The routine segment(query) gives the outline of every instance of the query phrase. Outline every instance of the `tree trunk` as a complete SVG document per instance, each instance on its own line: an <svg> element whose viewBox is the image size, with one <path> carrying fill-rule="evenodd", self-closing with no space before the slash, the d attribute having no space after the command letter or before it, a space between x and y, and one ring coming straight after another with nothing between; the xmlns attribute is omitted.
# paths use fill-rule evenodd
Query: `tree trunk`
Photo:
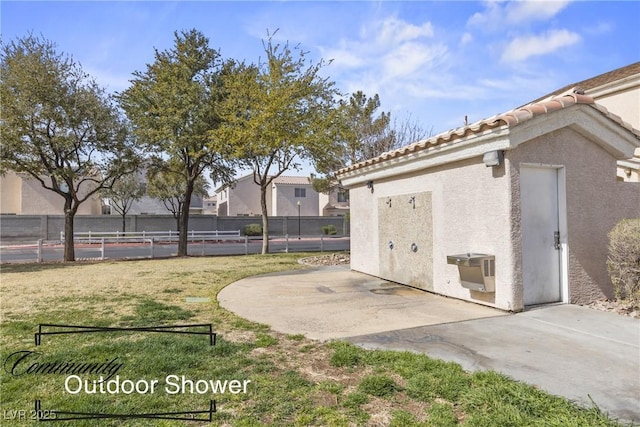
<svg viewBox="0 0 640 427"><path fill-rule="evenodd" d="M122 232L125 233L126 231L126 211L123 215L122 213Z"/></svg>
<svg viewBox="0 0 640 427"><path fill-rule="evenodd" d="M71 262L75 261L74 234L74 217L78 207L72 208L72 199L65 199L65 208L64 206L65 217L64 234L65 232L64 255L64 262Z"/></svg>
<svg viewBox="0 0 640 427"><path fill-rule="evenodd" d="M267 185L261 185L261 195L260 199L262 216L262 225L263 233L262 250L261 254L265 254L269 253L269 234L268 215L266 199L266 195Z"/></svg>
<svg viewBox="0 0 640 427"><path fill-rule="evenodd" d="M189 254L187 250L188 246L187 243L188 231L189 211L191 198L193 191L194 185L194 181L187 182L187 187L185 193L185 199L181 209L179 213L178 226L179 238L178 247L178 251L177 256L181 257L185 257Z"/></svg>

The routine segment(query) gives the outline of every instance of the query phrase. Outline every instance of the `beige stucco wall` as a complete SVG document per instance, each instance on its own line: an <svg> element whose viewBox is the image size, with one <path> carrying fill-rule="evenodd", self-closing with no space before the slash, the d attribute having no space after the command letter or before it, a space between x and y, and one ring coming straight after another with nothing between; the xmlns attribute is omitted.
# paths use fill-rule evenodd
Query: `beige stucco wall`
<svg viewBox="0 0 640 427"><path fill-rule="evenodd" d="M4 175L0 177L0 212L4 214L20 214L21 208L22 180L14 173L9 171Z"/></svg>
<svg viewBox="0 0 640 427"><path fill-rule="evenodd" d="M569 128L564 128L529 141L506 153L505 156L513 190L511 226L514 243L516 267L514 277L516 288L522 289L520 234L519 230L520 212L519 174L522 163L538 163L550 165L564 166L566 184L569 303L583 303L612 296L612 286L606 270L607 247L608 241L607 234L620 219L640 217L640 183L619 183L616 179L616 160L605 150Z"/></svg>
<svg viewBox="0 0 640 427"><path fill-rule="evenodd" d="M631 125L636 129L640 129L640 75L634 75L623 80L592 89L586 93L593 97L597 103L607 108L607 110L615 114ZM637 169L630 169L630 176L627 176L627 167L619 165L617 174L621 180L629 182L640 182L640 174ZM640 159L640 148L635 150L635 157Z"/></svg>
<svg viewBox="0 0 640 427"><path fill-rule="evenodd" d="M334 189L328 194L320 193L318 194L319 200L319 215L325 216L346 215L349 210L349 202L338 202L338 189Z"/></svg>
<svg viewBox="0 0 640 427"><path fill-rule="evenodd" d="M374 193L363 184L350 188L351 208L351 269L382 277L381 265L389 261L383 258L392 256L383 249L378 223L383 219L379 217L379 203L390 197L404 195L407 200L414 194L431 192L432 248L422 248L402 265L408 270L424 271L424 263L429 258L423 251L430 251L432 261L432 284L426 276L424 282L412 284L435 292L508 310L520 310L522 297L518 295L513 283L515 261L513 257L510 211L511 206L510 181L503 166L495 169L486 167L478 157L404 175L373 181ZM447 256L467 252L485 253L496 256L496 293L484 293L471 291L461 286L457 266L447 264ZM399 229L410 239L422 230L420 224L402 222L403 214L399 214L395 221L401 221ZM410 271L405 276L415 277L414 272ZM407 201L406 209L412 209Z"/></svg>
<svg viewBox="0 0 640 427"><path fill-rule="evenodd" d="M227 216L247 215L252 216L261 215L260 196L260 187L254 182L252 177L250 176L239 180L234 184L227 188L227 198L221 198L218 192L217 196L221 206L223 206L222 203L226 202L228 207ZM269 185L266 196L268 214L271 215L272 209L272 201L271 188Z"/></svg>
<svg viewBox="0 0 640 427"><path fill-rule="evenodd" d="M617 115L637 129L640 129L640 76L637 76L624 80L621 84L599 88L587 92L587 94L593 97L597 103L604 106L611 112Z"/></svg>
<svg viewBox="0 0 640 427"><path fill-rule="evenodd" d="M2 213L12 213L26 215L59 215L64 214L64 199L56 193L43 187L40 182L27 176L18 175L12 172L8 172L1 180L2 186L1 190L2 196ZM98 215L102 214L101 201L98 196L90 198L81 204L77 212L78 215ZM86 183L81 186L80 196L86 195L86 191L81 190L88 189L90 184Z"/></svg>
<svg viewBox="0 0 640 427"><path fill-rule="evenodd" d="M43 188L41 184L35 180L31 179L23 179L22 186L22 208L20 213L26 215L59 215L64 214L64 199L59 194ZM90 197L87 201L83 202L78 209L77 215L99 215L102 213L101 208L101 200L97 197ZM86 192L80 191L82 197Z"/></svg>
<svg viewBox="0 0 640 427"><path fill-rule="evenodd" d="M320 215L319 210L319 195L313 188L311 184L285 184L280 183L273 185L272 205L277 207L272 214L275 216L293 216L298 215L298 208L297 203L300 202L300 215L305 216L316 216ZM295 188L305 188L305 197L295 197Z"/></svg>

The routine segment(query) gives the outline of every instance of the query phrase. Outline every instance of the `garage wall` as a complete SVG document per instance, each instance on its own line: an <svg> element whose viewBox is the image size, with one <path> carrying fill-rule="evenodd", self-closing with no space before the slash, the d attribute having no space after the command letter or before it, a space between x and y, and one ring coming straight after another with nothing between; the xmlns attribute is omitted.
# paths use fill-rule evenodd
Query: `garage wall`
<svg viewBox="0 0 640 427"><path fill-rule="evenodd" d="M521 310L521 302L517 302L513 288L514 267L515 263L512 254L510 210L511 205L510 182L503 166L494 169L485 167L480 156L471 159L419 172L373 182L373 192L363 184L350 188L352 246L351 269L380 277L389 274L383 270L389 265L389 253L383 249L388 237L381 234L397 228L398 239L405 240L424 239L429 227L424 224L430 220L427 216L424 220L380 217L379 205L390 198L409 207L408 198L412 195L431 193L432 239L431 248L425 248L425 252L418 251L419 256L394 260L398 267L405 269L405 276L422 279L408 284L406 278L399 277L398 282L432 290L437 293L494 306L507 310ZM471 291L461 286L457 265L447 265L447 256L467 252L487 253L496 256L496 293L484 293ZM428 274L428 270L432 270L432 280Z"/></svg>

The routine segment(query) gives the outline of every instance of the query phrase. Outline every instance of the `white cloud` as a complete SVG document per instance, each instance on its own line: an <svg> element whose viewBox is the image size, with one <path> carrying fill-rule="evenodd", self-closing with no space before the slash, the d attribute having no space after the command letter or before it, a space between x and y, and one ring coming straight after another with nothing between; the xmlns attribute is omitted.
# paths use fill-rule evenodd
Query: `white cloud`
<svg viewBox="0 0 640 427"><path fill-rule="evenodd" d="M485 7L484 11L475 13L468 21L468 25L482 28L491 31L504 29L505 25L512 26L530 22L547 20L554 17L570 3L570 0L559 0L555 1L541 0L525 0L521 1L499 2L491 1L484 3Z"/></svg>
<svg viewBox="0 0 640 427"><path fill-rule="evenodd" d="M464 32L462 36L460 42L461 45L465 45L473 41L473 37L471 33L468 32Z"/></svg>
<svg viewBox="0 0 640 427"><path fill-rule="evenodd" d="M509 22L515 24L523 22L529 22L537 20L546 20L553 17L566 7L570 1L528 0L526 1L520 1L509 3L506 8L506 17Z"/></svg>
<svg viewBox="0 0 640 427"><path fill-rule="evenodd" d="M428 66L429 62L446 53L446 49L443 44L433 41L434 32L432 24L428 21L417 26L392 16L363 26L357 38L341 40L338 46L321 48L323 57L334 60L335 66L354 69L369 67L376 67L386 72L380 77L385 78L401 74L405 75L413 72L419 67Z"/></svg>
<svg viewBox="0 0 640 427"><path fill-rule="evenodd" d="M109 93L120 92L126 89L130 86L130 81L133 77L131 73L121 73L101 67L89 66L83 66L84 71L94 78L97 83Z"/></svg>
<svg viewBox="0 0 640 427"><path fill-rule="evenodd" d="M593 35L601 35L611 33L615 28L615 26L609 22L600 22L595 25L592 25L583 30L587 33Z"/></svg>
<svg viewBox="0 0 640 427"><path fill-rule="evenodd" d="M334 75L341 83L342 89L349 93L361 90L370 95L379 93L385 105L405 105L409 98L422 98L424 94L423 87L442 87L447 85L436 83L446 72L449 55L448 47L443 42L436 40L433 25L428 21L416 23L407 22L394 15L377 21L368 22L352 37L343 39L334 46L320 47L322 57L333 60L332 67Z"/></svg>
<svg viewBox="0 0 640 427"><path fill-rule="evenodd" d="M439 45L430 46L417 43L405 43L387 54L381 62L387 78L393 78L410 76L423 69L430 69L446 55L446 47Z"/></svg>
<svg viewBox="0 0 640 427"><path fill-rule="evenodd" d="M468 21L468 25L475 26L486 29L492 29L492 27L500 28L502 22L504 22L505 18L504 8L498 3L493 1L485 2L485 10L482 12L477 12L471 16Z"/></svg>
<svg viewBox="0 0 640 427"><path fill-rule="evenodd" d="M347 47L340 47L336 48L323 49L323 57L333 61L332 66L334 67L351 69L354 68L358 68L364 66L366 62L365 58L357 53L353 50Z"/></svg>
<svg viewBox="0 0 640 427"><path fill-rule="evenodd" d="M578 43L581 39L578 34L565 30L552 30L543 35L535 36L518 37L512 40L507 46L500 59L505 62L517 62L522 61L532 56L537 56L551 53L563 47L569 46Z"/></svg>
<svg viewBox="0 0 640 427"><path fill-rule="evenodd" d="M398 19L395 17L389 17L374 27L375 31L378 32L377 40L380 45L396 45L400 43L411 41L424 37L430 38L434 35L432 24L430 22L426 22L420 25L414 25Z"/></svg>

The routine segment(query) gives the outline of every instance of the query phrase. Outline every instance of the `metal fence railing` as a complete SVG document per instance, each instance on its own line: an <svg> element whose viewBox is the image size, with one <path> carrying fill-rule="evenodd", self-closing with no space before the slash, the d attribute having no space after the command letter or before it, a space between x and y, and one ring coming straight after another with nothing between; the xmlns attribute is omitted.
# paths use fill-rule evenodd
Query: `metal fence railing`
<svg viewBox="0 0 640 427"><path fill-rule="evenodd" d="M99 235L95 233L84 235L74 233L76 260L134 259L153 258L167 258L177 255L177 237L174 232L170 235L140 236L129 236ZM188 255L193 256L228 255L246 255L260 253L262 248L262 238L258 236L216 235L195 232L188 237ZM273 237L269 239L270 253L348 251L350 246L350 238L345 236L308 235L298 236L286 235L282 237ZM41 239L34 243L0 246L0 262L44 262L59 261L63 259L64 241L46 241Z"/></svg>
<svg viewBox="0 0 640 427"><path fill-rule="evenodd" d="M177 241L179 237L179 231L167 230L169 231L156 231L124 232L119 231L111 232L95 232L91 231L83 232L74 232L74 241L83 240L92 240L104 238L110 241L123 241L137 239L147 239L152 238L158 241ZM218 239L222 237L235 236L241 236L240 230L221 231L217 230L211 231L198 231L192 230L187 232L187 239L191 241L195 240L210 239ZM65 242L65 234L63 230L60 233L60 240Z"/></svg>

